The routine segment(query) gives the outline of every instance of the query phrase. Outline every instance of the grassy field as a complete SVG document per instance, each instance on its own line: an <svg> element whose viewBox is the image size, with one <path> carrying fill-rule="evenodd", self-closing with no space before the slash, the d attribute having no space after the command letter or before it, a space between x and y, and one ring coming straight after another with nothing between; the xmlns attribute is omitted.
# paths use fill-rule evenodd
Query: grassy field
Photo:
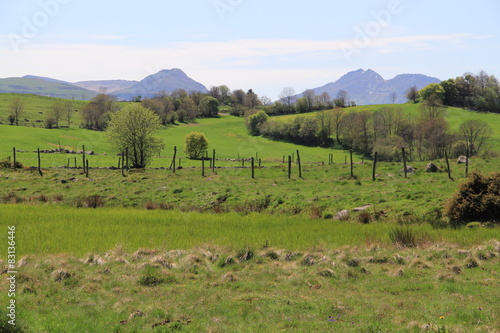
<svg viewBox="0 0 500 333"><path fill-rule="evenodd" d="M199 119L197 123L170 126L159 133L167 145L147 170L132 170L123 177L120 170L101 169L118 165L118 157L105 140L104 133L78 129L46 129L0 125L0 161L12 155L12 147L25 151L17 153L17 160L30 167L37 164L36 148L81 150L82 144L99 155L87 155L91 168L88 179L79 168L61 168L67 164L81 166L82 154L42 154L43 178L35 170L0 169L0 228L7 235L8 226L16 226L16 295L18 322L23 332L320 332L500 332L500 319L497 302L500 297L500 231L499 227L447 228L440 213L465 176L465 166L451 161L452 181L448 179L445 160L432 161L441 169L436 173L424 173L426 162L410 162L418 170L404 178L401 163L378 163L376 182L372 180L372 164L355 155L354 178L350 177L350 166L345 163L346 151L301 146L249 136L242 119L224 115L217 119ZM205 132L212 149L217 149L217 168L201 177L201 162L185 159L182 150L185 135L192 131ZM470 116L489 122L494 130L493 146L500 149L500 116L449 108L447 116L453 129ZM472 158L469 170L487 173L499 171L500 158ZM43 117L34 106L50 108L54 99L29 96L30 118ZM282 156L295 154L299 148L302 160L302 179L298 175L298 165L294 163L290 180ZM168 170L174 146L178 147L183 169ZM254 180L248 163L235 158L261 157L262 168L256 168ZM7 251L0 252L0 266L6 273ZM405 111L416 114L418 105L404 104ZM9 303L7 292L0 294L1 306ZM9 281L0 278L0 288L8 291ZM343 209L349 213L340 220L332 218ZM350 109L375 111L380 105ZM5 113L5 101L0 100L0 119ZM334 153L334 165L328 165L328 154ZM354 208L370 205L364 212L353 212ZM404 243L406 231L415 240ZM9 324L0 319L0 331Z"/></svg>

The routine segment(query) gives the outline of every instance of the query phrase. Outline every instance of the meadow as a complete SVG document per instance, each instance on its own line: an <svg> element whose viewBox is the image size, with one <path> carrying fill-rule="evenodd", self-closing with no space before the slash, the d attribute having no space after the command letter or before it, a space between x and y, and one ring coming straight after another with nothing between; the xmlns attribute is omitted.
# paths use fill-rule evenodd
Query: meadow
<svg viewBox="0 0 500 333"><path fill-rule="evenodd" d="M404 176L401 163L378 162L376 180L372 181L372 162L355 155L354 174L351 178L347 151L301 146L249 136L242 118L223 115L219 118L197 120L193 124L172 125L159 132L166 144L148 169L125 172L106 168L118 165L119 156L108 144L103 133L78 128L50 129L0 125L0 161L12 156L12 146L19 150L16 159L28 167L37 165L36 148L45 149L92 150L99 155L87 155L91 169L87 178L81 170L82 154L42 154L42 176L32 169L0 169L0 231L16 226L17 294L19 332L410 332L499 332L500 318L498 311L499 288L500 228L476 223L457 229L448 228L442 214L444 205L465 178L465 166L450 160L453 182L447 177L445 160L432 161L439 167L438 173L425 173L426 162L409 162L418 171ZM185 135L193 131L204 132L217 156L215 171L207 168L202 178L201 162L185 159L182 150ZM453 129L470 116L485 120L494 128L493 150L500 149L500 123L498 115L472 113L451 107L446 114ZM489 173L499 171L500 158L473 157L468 170ZM38 103L48 109L54 100L30 96L28 117L44 117L32 107ZM300 150L303 177L298 176L298 164L293 162L291 179L282 156L295 155ZM177 145L182 168L170 171L173 147ZM249 157L263 160L252 179ZM418 106L405 103L404 110L416 114ZM8 304L7 292L0 294L0 304ZM0 253L1 266L6 268L6 251ZM9 332L7 323L0 319L0 331ZM0 289L8 289L8 280L0 279ZM5 112L6 103L0 100L0 118ZM382 106L354 107L373 111ZM0 98L12 98L13 94L0 94ZM348 211L339 218L333 218L342 210ZM328 162L329 153L334 155L333 163Z"/></svg>

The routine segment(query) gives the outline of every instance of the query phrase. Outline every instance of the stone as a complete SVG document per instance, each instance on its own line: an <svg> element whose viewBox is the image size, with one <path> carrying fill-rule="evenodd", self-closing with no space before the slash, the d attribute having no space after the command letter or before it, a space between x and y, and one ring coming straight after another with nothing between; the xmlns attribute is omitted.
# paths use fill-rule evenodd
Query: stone
<svg viewBox="0 0 500 333"><path fill-rule="evenodd" d="M438 171L439 170L437 166L434 164L433 163L429 163L429 165L428 163L425 170L426 172L430 172L434 173Z"/></svg>

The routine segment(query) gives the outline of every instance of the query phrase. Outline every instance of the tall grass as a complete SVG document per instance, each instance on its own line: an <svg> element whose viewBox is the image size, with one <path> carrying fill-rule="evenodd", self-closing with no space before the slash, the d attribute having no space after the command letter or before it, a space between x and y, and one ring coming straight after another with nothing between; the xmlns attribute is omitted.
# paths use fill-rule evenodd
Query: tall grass
<svg viewBox="0 0 500 333"><path fill-rule="evenodd" d="M64 253L78 255L83 255L89 252L105 252L119 245L132 252L140 248L187 249L207 244L212 244L235 250L246 246L260 249L265 244L273 247L294 250L306 250L317 246L336 247L347 245L363 245L370 242L391 244L389 233L394 227L389 223L374 223L366 225L351 222L316 220L304 217L296 217L256 214L252 214L244 216L234 213L220 215L193 213L182 213L175 211L153 211L126 209L83 209L48 206L39 207L15 205L1 205L0 210L0 230L6 230L9 224L17 227L18 255L35 254ZM455 230L443 229L435 230L429 225L411 226L416 233L424 233L434 242L446 241L465 246L482 242L493 238L500 239L500 229L463 229Z"/></svg>

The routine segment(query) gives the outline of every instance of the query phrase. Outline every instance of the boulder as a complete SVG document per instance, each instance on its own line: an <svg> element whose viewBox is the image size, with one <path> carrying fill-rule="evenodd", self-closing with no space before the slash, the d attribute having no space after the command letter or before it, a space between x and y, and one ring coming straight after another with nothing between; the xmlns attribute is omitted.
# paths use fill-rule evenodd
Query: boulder
<svg viewBox="0 0 500 333"><path fill-rule="evenodd" d="M467 161L467 157L462 155L463 156L459 156L457 160L457 164L459 164L466 163ZM469 162L470 164L470 159Z"/></svg>
<svg viewBox="0 0 500 333"><path fill-rule="evenodd" d="M437 166L434 164L433 163L429 163L429 165L428 163L425 170L426 172L430 172L434 173L438 171L439 170Z"/></svg>
<svg viewBox="0 0 500 333"><path fill-rule="evenodd" d="M373 206L371 205L364 205L366 206L358 207L353 209L354 212L360 212L365 210Z"/></svg>
<svg viewBox="0 0 500 333"><path fill-rule="evenodd" d="M347 210L343 210L339 212L333 217L333 219L340 220L347 220L349 216L349 211Z"/></svg>
<svg viewBox="0 0 500 333"><path fill-rule="evenodd" d="M413 167L409 165L407 165L406 168L406 172L409 173L414 173L416 172L416 168ZM400 172L404 172L404 168L400 170L402 171Z"/></svg>

